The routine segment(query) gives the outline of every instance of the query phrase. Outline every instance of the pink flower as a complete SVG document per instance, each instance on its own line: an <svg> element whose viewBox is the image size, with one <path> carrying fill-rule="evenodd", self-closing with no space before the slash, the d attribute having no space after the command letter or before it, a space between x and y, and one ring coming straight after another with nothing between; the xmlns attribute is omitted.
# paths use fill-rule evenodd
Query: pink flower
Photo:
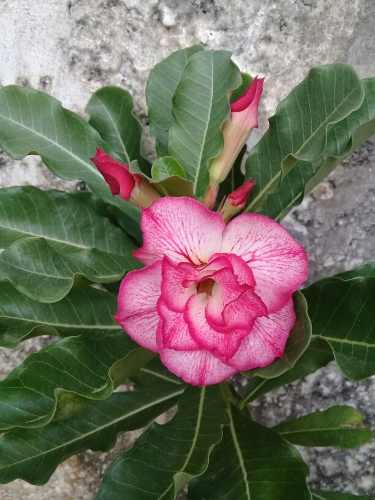
<svg viewBox="0 0 375 500"><path fill-rule="evenodd" d="M241 214L226 226L221 215L210 210L192 197L165 197L155 202L142 213L143 246L134 254L146 267L130 272L122 281L118 299L117 321L138 344L159 354L162 361L168 369L192 385L206 385L219 383L237 372L268 366L283 354L288 337L295 322L295 315L292 295L307 278L307 258L303 247L294 240L283 227L268 217L256 214Z"/></svg>
<svg viewBox="0 0 375 500"><path fill-rule="evenodd" d="M231 104L231 115L227 122L225 122L223 130L224 142L224 147L222 152L212 163L210 170L210 184L214 186L224 181L231 169L235 161L241 150L246 143L253 128L258 128L258 109L263 90L264 79L255 77L244 94Z"/></svg>
<svg viewBox="0 0 375 500"><path fill-rule="evenodd" d="M129 171L129 165L120 162L114 159L103 150L98 148L95 155L91 160L102 175L107 183L113 195L119 195L122 199L131 201L137 206L141 208L147 207L154 201L160 197L156 190L144 179L139 175L134 174Z"/></svg>

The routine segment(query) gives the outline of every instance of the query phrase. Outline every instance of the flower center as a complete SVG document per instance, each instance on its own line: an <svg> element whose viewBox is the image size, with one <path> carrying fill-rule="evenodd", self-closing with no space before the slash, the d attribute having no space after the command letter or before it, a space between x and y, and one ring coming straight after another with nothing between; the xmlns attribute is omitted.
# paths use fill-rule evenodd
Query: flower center
<svg viewBox="0 0 375 500"><path fill-rule="evenodd" d="M205 294L210 295L212 294L212 290L215 283L215 281L214 280L210 278L206 278L199 282L197 286L197 293L207 293Z"/></svg>

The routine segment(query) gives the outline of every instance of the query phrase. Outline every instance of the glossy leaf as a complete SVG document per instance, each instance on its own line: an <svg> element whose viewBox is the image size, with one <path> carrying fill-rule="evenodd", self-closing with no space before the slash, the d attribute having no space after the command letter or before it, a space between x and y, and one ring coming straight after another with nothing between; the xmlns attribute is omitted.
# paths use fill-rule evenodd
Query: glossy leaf
<svg viewBox="0 0 375 500"><path fill-rule="evenodd" d="M172 106L172 100L185 68L190 57L195 53L203 49L200 45L190 47L174 52L161 62L154 66L150 73L146 89L146 95L149 112L150 129L152 134L156 140L156 146L159 156L168 155L168 136L170 127L173 123Z"/></svg>
<svg viewBox="0 0 375 500"><path fill-rule="evenodd" d="M97 335L72 337L60 340L31 355L5 378L0 383L0 430L16 427L38 427L46 424L53 418L59 400L63 400L63 415L75 411L75 395L97 400L109 397L118 383L122 382L130 375L150 359L152 354L142 349L121 332Z"/></svg>
<svg viewBox="0 0 375 500"><path fill-rule="evenodd" d="M120 327L115 323L113 318L116 308L116 297L110 293L90 287L83 289L75 288L62 300L54 304L41 303L32 300L19 292L8 283L1 283L0 290L0 346L13 347L26 338L41 335L53 335L68 336L84 334L104 333L120 331Z"/></svg>
<svg viewBox="0 0 375 500"><path fill-rule="evenodd" d="M104 283L119 281L126 272L139 266L131 254L135 245L126 234L104 217L97 214L92 198L88 193L69 194L56 191L42 191L31 187L0 189L0 243L6 250L0 254L0 265L2 277L7 279L20 291L35 300L42 302L55 302L62 299L71 289L76 279L84 277L93 282Z"/></svg>
<svg viewBox="0 0 375 500"><path fill-rule="evenodd" d="M94 156L96 148L103 143L99 134L87 123L77 115L70 111L63 108L60 102L51 96L30 88L13 86L7 86L0 89L0 147L15 159L20 159L30 154L36 154L40 155L44 163L57 175L65 179L75 180L80 179L86 182L92 191L107 202L121 208L128 223L129 229L132 233L137 234L138 210L119 198L112 195L104 179L89 159Z"/></svg>
<svg viewBox="0 0 375 500"><path fill-rule="evenodd" d="M331 446L339 448L353 448L358 447L371 440L373 436L372 432L368 428L364 426L362 414L352 407L346 406L333 406L325 410L316 412L294 419L286 421L273 428L276 431L285 439L291 443L303 446L313 446L322 447Z"/></svg>
<svg viewBox="0 0 375 500"><path fill-rule="evenodd" d="M266 379L259 377L255 377L250 379L246 386L246 392L243 398L242 406L273 390L301 379L323 367L333 360L333 356L332 351L327 342L317 338L313 338L310 343L307 349L297 362L294 367L280 376L272 379Z"/></svg>
<svg viewBox="0 0 375 500"><path fill-rule="evenodd" d="M325 160L330 148L328 141L331 132L336 125L344 120L361 106L364 98L364 87L355 72L350 66L341 64L333 64L313 68L308 75L279 105L275 115L269 119L270 125L269 129L252 151L246 163L246 175L250 178L255 178L256 185L248 207L249 211L262 211L269 194L278 189L280 181L296 168L300 171L301 167L298 162L303 162L315 165Z"/></svg>
<svg viewBox="0 0 375 500"><path fill-rule="evenodd" d="M154 162L151 169L151 175L150 182L154 183L157 190L164 195L173 195L177 196L179 195L192 196L192 183L188 181L186 173L183 167L179 164L175 158L168 156L157 158Z"/></svg>
<svg viewBox="0 0 375 500"><path fill-rule="evenodd" d="M374 326L375 294L375 277L367 277L368 270L363 273L360 267L356 276L346 280L341 278L340 276L324 279L315 283L303 291L308 303L313 330L313 335L327 341L333 350L337 362L344 374L353 379L358 380L371 376L375 374L375 331ZM350 274L354 276L354 271Z"/></svg>
<svg viewBox="0 0 375 500"><path fill-rule="evenodd" d="M59 464L71 455L79 453L87 449L105 451L109 449L114 445L118 433L137 429L144 426L176 403L186 387L169 379L162 379L158 376L151 376L149 372L140 376L142 384L136 391L114 394L109 399L102 401L85 401L81 400L75 413L67 418L51 422L44 427L36 429L20 430L14 430L0 437L0 482L5 483L20 478L35 484L42 484L46 482Z"/></svg>
<svg viewBox="0 0 375 500"><path fill-rule="evenodd" d="M295 310L296 314L296 322L290 334L283 356L268 367L254 370L247 372L247 375L252 376L257 376L266 379L270 379L278 377L293 368L308 347L311 339L311 324L308 313L307 303L302 293L298 292L294 295Z"/></svg>
<svg viewBox="0 0 375 500"><path fill-rule="evenodd" d="M134 445L132 449L121 455L106 472L103 483L97 497L98 500L116 499L139 500L171 500L175 498L176 494L191 478L200 474L207 468L209 456L214 445L220 441L222 434L222 425L225 420L224 402L221 396L219 387L201 388L194 388L190 387L179 400L177 414L171 421L164 425L153 424Z"/></svg>
<svg viewBox="0 0 375 500"><path fill-rule="evenodd" d="M88 103L86 110L90 118L89 123L98 131L108 147L111 153L118 157L118 159L129 164L132 160L140 159L140 144L142 129L140 124L133 111L133 100L130 94L121 88L113 86L107 86L100 89L94 93Z"/></svg>
<svg viewBox="0 0 375 500"><path fill-rule="evenodd" d="M189 179L193 182L193 191L195 196L203 197L207 188L209 179L209 167L211 162L220 152L223 146L222 124L227 118L230 112L229 101L229 93L241 83L241 76L239 70L231 60L231 53L224 51L201 51L191 56L189 59L173 99L173 106L172 110L174 121L169 132L169 153L176 158L186 171Z"/></svg>
<svg viewBox="0 0 375 500"><path fill-rule="evenodd" d="M292 207L302 201L304 195L310 191L330 173L342 159L348 156L375 132L375 78L363 80L365 95L363 102L359 109L350 114L347 118L336 125L329 131L325 153L326 157L316 164L299 161L291 172L284 177L275 192L270 194L265 204L262 208L262 212L280 221Z"/></svg>
<svg viewBox="0 0 375 500"><path fill-rule="evenodd" d="M189 500L311 500L311 496L306 483L307 468L296 449L283 440L277 433L252 421L248 415L234 411L229 411L230 425L224 429L223 439L212 453L207 471L200 477L194 480L189 491Z"/></svg>
<svg viewBox="0 0 375 500"><path fill-rule="evenodd" d="M347 493L321 491L323 492L314 492L313 495L312 500L374 500L374 497L372 497L361 495L360 496Z"/></svg>
<svg viewBox="0 0 375 500"><path fill-rule="evenodd" d="M184 169L178 162L175 158L169 156L165 156L158 159L153 163L151 174L152 174L152 180L157 183L159 183L171 177L178 177L184 180L187 180L187 175Z"/></svg>

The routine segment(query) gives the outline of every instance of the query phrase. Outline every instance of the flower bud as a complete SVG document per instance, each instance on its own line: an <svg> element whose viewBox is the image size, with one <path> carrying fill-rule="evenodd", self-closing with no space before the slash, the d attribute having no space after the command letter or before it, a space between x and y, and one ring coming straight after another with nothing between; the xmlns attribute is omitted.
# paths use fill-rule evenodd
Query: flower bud
<svg viewBox="0 0 375 500"><path fill-rule="evenodd" d="M160 197L159 193L143 178L139 175L134 174L129 171L129 166L114 159L103 150L98 148L95 155L91 160L105 179L113 195L118 195L123 199L131 202L140 208L148 207L154 201Z"/></svg>
<svg viewBox="0 0 375 500"><path fill-rule="evenodd" d="M242 148L246 143L250 134L252 129L258 127L258 108L263 89L264 78L255 77L244 94L235 101L231 103L231 115L228 121L225 122L223 129L224 143L224 147L222 152L213 162L210 169L210 185L216 185L224 181L231 169Z"/></svg>
<svg viewBox="0 0 375 500"><path fill-rule="evenodd" d="M231 193L228 196L221 210L224 220L227 221L231 219L235 215L245 208L247 200L251 191L255 185L255 180L246 180L245 182Z"/></svg>

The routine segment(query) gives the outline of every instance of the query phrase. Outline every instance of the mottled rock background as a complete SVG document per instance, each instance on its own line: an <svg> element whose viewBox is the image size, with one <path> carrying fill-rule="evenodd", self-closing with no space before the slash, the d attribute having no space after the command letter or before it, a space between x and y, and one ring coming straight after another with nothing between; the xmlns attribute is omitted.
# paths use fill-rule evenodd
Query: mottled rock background
<svg viewBox="0 0 375 500"><path fill-rule="evenodd" d="M363 76L375 75L375 1L368 0L177 0L0 0L0 84L18 83L43 89L61 99L66 106L82 113L90 93L102 85L109 83L126 87L135 96L137 111L145 118L144 86L150 68L171 51L199 41L213 48L225 47L232 50L236 61L242 69L266 75L266 93L263 105L263 115L273 111L277 102L303 77L311 65L338 61L352 63ZM311 257L311 277L315 278L357 265L375 257L375 144L369 141L329 178L287 219L286 224L307 247ZM257 416L268 423L340 402L358 406L375 427L375 381L353 383L345 380L332 366L262 400L255 409ZM102 454L87 453L69 460L58 469L47 486L41 488L18 481L0 488L0 500L68 500L92 500L106 462ZM327 449L304 452L311 465L311 481L315 485L361 493L375 492L375 444L350 452ZM64 183L56 179L35 160L16 163L0 154L0 186L31 184L44 187L63 187ZM40 341L27 342L16 352L0 351L0 377L4 375L28 353L40 347ZM128 438L121 438L117 450L123 446Z"/></svg>

